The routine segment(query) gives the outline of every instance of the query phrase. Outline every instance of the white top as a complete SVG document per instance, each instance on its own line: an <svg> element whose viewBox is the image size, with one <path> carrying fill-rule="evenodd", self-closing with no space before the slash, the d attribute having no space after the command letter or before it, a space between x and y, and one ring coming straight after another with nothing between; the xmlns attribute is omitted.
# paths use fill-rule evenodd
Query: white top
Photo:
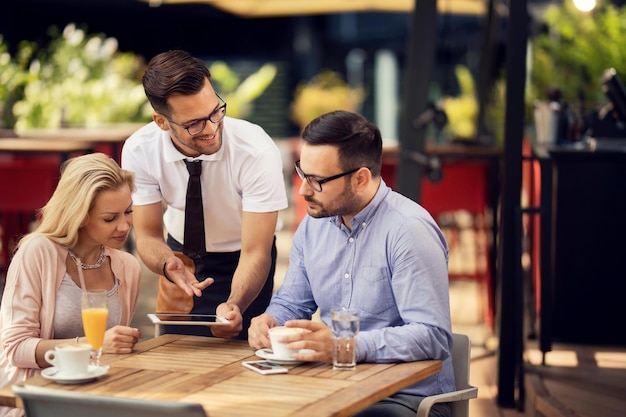
<svg viewBox="0 0 626 417"><path fill-rule="evenodd" d="M85 335L82 319L82 309L81 302L83 289L76 285L67 271L56 294L56 300L54 316L54 339L70 339L80 335ZM117 325L121 324L121 305L120 300L117 294L119 287L119 279L115 276L115 282L112 287L108 290L107 297L108 299L107 304L108 312L106 329L109 329Z"/></svg>
<svg viewBox="0 0 626 417"><path fill-rule="evenodd" d="M271 212L286 209L288 204L283 175L283 166L280 151L270 136L259 126L243 120L225 117L222 135L222 148L215 154L189 158L178 151L174 146L168 132L161 129L153 122L141 128L126 140L122 154L122 168L135 172L136 190L133 194L134 205L147 205L163 200L167 206L164 216L164 224L168 232L179 242L184 242L184 226L186 191L189 176L184 159L199 159L204 161L201 174L206 243L206 252L233 252L241 249L242 212ZM276 230L280 230L282 224L279 218Z"/></svg>

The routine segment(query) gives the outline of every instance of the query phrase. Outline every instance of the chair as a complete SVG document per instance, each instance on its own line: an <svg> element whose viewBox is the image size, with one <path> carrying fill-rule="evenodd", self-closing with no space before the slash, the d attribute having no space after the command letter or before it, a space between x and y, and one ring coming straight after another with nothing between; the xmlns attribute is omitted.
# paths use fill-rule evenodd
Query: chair
<svg viewBox="0 0 626 417"><path fill-rule="evenodd" d="M456 382L456 391L434 395L425 398L420 404L417 411L417 417L427 417L432 406L436 403L447 402L451 402L452 410L452 417L469 417L469 400L477 398L478 388L469 384L470 358L470 354L471 346L469 337L464 334L453 333L453 347L452 352L453 366Z"/></svg>
<svg viewBox="0 0 626 417"><path fill-rule="evenodd" d="M16 384L12 386L13 391L22 401L26 417L61 417L74 416L109 417L208 417L200 403L177 402L173 401L134 399L95 395L65 390L45 388L36 386Z"/></svg>

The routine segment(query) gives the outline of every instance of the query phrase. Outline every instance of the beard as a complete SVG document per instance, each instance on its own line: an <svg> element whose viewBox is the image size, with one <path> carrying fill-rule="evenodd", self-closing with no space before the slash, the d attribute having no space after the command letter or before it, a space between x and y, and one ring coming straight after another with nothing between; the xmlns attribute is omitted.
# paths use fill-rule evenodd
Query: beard
<svg viewBox="0 0 626 417"><path fill-rule="evenodd" d="M348 183L341 194L327 204L323 204L314 198L307 196L304 197L306 202L316 204L316 207L308 207L307 211L309 215L315 218L323 218L336 216L355 215L360 209L360 204L358 199L353 191L350 183Z"/></svg>

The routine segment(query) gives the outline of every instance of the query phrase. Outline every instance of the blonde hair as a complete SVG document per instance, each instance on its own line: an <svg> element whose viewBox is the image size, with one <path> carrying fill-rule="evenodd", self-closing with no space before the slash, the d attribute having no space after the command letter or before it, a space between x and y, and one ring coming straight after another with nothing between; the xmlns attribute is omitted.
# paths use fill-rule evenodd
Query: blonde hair
<svg viewBox="0 0 626 417"><path fill-rule="evenodd" d="M47 203L41 210L41 221L33 232L23 237L18 244L16 249L27 240L35 235L43 235L60 244L69 247L75 246L78 239L78 231L81 225L85 222L98 194L103 191L114 191L119 189L125 184L129 186L130 190L134 192L134 174L130 171L121 169L115 161L103 153L92 153L69 159L61 166L61 176L58 184L52 196Z"/></svg>

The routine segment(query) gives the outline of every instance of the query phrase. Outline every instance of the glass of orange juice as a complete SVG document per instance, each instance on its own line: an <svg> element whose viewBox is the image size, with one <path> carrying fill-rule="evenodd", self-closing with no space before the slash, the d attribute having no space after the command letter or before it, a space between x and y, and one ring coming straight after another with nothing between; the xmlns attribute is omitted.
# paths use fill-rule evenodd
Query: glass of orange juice
<svg viewBox="0 0 626 417"><path fill-rule="evenodd" d="M107 324L108 310L108 290L94 290L92 291L84 291L82 295L82 320L86 338L88 343L92 346L93 350L92 355L92 363L97 366L100 366L100 360L102 353L103 342Z"/></svg>

